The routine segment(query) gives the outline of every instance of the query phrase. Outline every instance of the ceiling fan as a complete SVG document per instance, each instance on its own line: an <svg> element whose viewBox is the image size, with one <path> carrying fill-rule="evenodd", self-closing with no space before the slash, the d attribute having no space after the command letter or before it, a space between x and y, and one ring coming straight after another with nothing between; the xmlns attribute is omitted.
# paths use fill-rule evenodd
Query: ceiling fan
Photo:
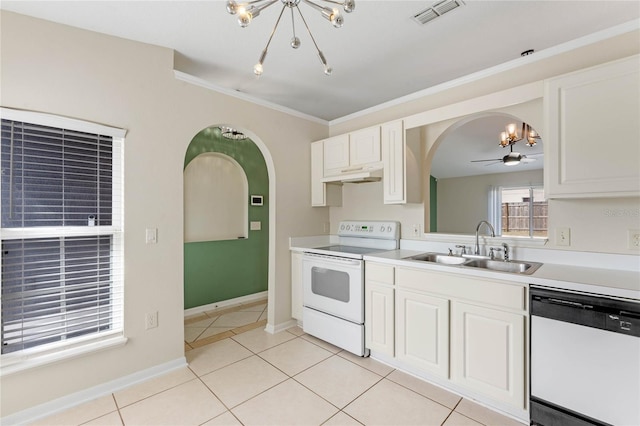
<svg viewBox="0 0 640 426"><path fill-rule="evenodd" d="M513 146L511 143L510 148L510 153L501 158L495 159L475 160L471 160L471 162L494 162L486 165L486 166L502 163L507 166L514 166L521 163L527 163L532 162L537 160L534 158L530 158L526 155L518 153L513 151ZM542 153L533 153L535 154L530 154L531 156L542 155Z"/></svg>

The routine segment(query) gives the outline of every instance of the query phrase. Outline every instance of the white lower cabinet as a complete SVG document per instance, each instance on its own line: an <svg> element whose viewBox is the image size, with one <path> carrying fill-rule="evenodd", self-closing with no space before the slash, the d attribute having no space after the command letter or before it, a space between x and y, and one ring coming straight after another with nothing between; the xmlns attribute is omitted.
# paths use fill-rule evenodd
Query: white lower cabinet
<svg viewBox="0 0 640 426"><path fill-rule="evenodd" d="M452 381L470 389L477 391L492 398L520 408L525 407L525 315L453 301L451 319L451 377Z"/></svg>
<svg viewBox="0 0 640 426"><path fill-rule="evenodd" d="M395 322L394 299L394 267L367 262L365 272L365 346L369 349L390 357L394 357L394 326Z"/></svg>
<svg viewBox="0 0 640 426"><path fill-rule="evenodd" d="M524 419L527 415L526 367L527 359L526 329L527 309L527 285L512 282L388 264L383 265L367 261L365 269L365 325L366 345L374 356L382 354L385 361L410 371L463 394L467 391L471 397Z"/></svg>
<svg viewBox="0 0 640 426"><path fill-rule="evenodd" d="M365 286L366 295L365 300L365 343L366 347L372 350L388 356L394 356L394 291L393 287L373 282L367 282Z"/></svg>
<svg viewBox="0 0 640 426"><path fill-rule="evenodd" d="M449 378L449 299L398 289L396 295L396 355L397 359L420 369L428 371L445 378Z"/></svg>

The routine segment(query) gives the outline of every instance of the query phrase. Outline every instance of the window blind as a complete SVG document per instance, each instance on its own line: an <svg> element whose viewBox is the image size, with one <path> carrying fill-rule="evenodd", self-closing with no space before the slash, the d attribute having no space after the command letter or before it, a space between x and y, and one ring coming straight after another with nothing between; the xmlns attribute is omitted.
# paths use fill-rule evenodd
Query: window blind
<svg viewBox="0 0 640 426"><path fill-rule="evenodd" d="M121 139L106 135L77 130L3 118L0 160L2 170L1 191L2 289L1 326L2 354L26 352L30 353L73 344L79 340L122 332L123 293L122 288L122 220Z"/></svg>
<svg viewBox="0 0 640 426"><path fill-rule="evenodd" d="M45 226L87 226L92 220L93 225L112 225L112 188L113 142L111 137L8 120L2 120L2 185L8 189L2 192L2 227L9 228Z"/></svg>

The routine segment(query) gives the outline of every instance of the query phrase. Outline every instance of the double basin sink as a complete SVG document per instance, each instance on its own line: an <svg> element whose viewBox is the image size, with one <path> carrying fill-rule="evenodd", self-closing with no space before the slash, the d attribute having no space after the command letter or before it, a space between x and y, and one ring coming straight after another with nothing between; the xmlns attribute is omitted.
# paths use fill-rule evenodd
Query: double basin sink
<svg viewBox="0 0 640 426"><path fill-rule="evenodd" d="M405 258L407 260L412 260L436 263L445 265L471 267L493 271L504 272L518 274L530 275L542 265L543 263L519 261L505 261L486 258L479 258L459 256L434 253L426 253Z"/></svg>

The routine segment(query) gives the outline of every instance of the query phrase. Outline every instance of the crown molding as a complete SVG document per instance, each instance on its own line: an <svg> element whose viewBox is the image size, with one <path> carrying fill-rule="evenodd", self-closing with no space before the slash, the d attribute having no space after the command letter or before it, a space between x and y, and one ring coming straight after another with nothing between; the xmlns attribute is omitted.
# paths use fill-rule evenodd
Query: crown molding
<svg viewBox="0 0 640 426"><path fill-rule="evenodd" d="M212 83L208 81L184 72L180 71L174 69L174 77L178 80L191 84L202 87L215 92L238 99L267 108L322 125L329 126L329 122L314 116L261 99L235 90L226 88Z"/></svg>

